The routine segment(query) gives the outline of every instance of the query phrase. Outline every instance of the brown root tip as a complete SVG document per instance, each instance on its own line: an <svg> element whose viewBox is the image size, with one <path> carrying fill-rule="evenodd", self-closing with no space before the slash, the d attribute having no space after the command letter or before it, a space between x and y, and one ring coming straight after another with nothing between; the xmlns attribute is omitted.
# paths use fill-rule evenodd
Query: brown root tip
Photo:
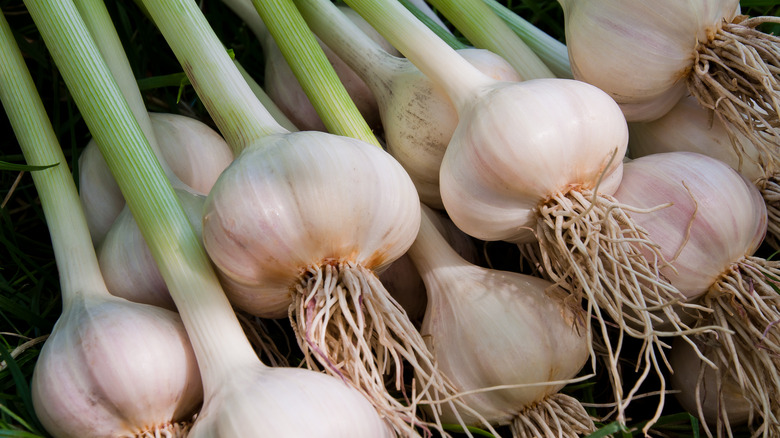
<svg viewBox="0 0 780 438"><path fill-rule="evenodd" d="M558 393L550 396L519 413L513 420L511 427L513 437L520 438L576 438L595 430L595 426L593 420L579 401L565 394Z"/></svg>

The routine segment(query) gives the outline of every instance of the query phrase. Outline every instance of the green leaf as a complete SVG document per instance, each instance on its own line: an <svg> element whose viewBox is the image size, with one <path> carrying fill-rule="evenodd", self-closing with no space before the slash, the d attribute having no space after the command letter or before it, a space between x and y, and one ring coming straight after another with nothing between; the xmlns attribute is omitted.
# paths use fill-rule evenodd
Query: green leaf
<svg viewBox="0 0 780 438"><path fill-rule="evenodd" d="M0 170L17 171L35 171L44 170L58 165L59 163L52 164L43 166L36 166L19 164L0 161Z"/></svg>

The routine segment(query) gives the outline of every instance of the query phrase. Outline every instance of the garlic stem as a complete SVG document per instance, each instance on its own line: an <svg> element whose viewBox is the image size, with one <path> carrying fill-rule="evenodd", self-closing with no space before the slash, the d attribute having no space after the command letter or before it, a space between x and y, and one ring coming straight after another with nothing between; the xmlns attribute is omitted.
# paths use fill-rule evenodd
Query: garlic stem
<svg viewBox="0 0 780 438"><path fill-rule="evenodd" d="M153 254L186 327L201 370L206 398L217 390L216 386L229 371L229 367L256 363L257 359L237 320L206 255L164 173L92 39L72 2L60 0L26 1L27 7L88 126L98 143ZM69 252L67 259L75 260ZM274 122L265 126L279 126ZM67 233L74 233L69 227Z"/></svg>
<svg viewBox="0 0 780 438"><path fill-rule="evenodd" d="M344 87L314 36L291 0L253 0L254 5L312 104L329 132L359 139L381 148L381 146Z"/></svg>
<svg viewBox="0 0 780 438"><path fill-rule="evenodd" d="M67 308L77 295L99 295L101 290L108 294L102 277L83 212L80 208L77 190L54 130L5 17L0 12L0 97L28 164L35 166L54 166L46 169L30 172L39 194L51 237L61 285L63 307Z"/></svg>
<svg viewBox="0 0 780 438"><path fill-rule="evenodd" d="M465 107L482 87L495 81L482 73L458 54L423 23L398 2L387 0L346 0L347 4L362 16L395 47L427 76L444 88L458 109Z"/></svg>
<svg viewBox="0 0 780 438"><path fill-rule="evenodd" d="M436 14L424 0L399 0L399 2L411 12L419 20L423 23L451 47L456 50L469 47L452 34L441 19Z"/></svg>
<svg viewBox="0 0 780 438"><path fill-rule="evenodd" d="M168 42L202 101L236 156L247 146L257 139L269 135L289 132L279 124L257 99L214 33L208 22L196 5L147 0L143 2L163 35L170 35Z"/></svg>
<svg viewBox="0 0 780 438"><path fill-rule="evenodd" d="M330 1L312 0L295 0L298 8L309 25L326 44L348 65L363 79L381 102L383 94L398 73L409 65L407 61L391 54L361 31L359 27Z"/></svg>
<svg viewBox="0 0 780 438"><path fill-rule="evenodd" d="M430 0L431 4L439 10L458 30L462 32L475 47L487 49L501 56L511 64L524 80L554 77L553 73L518 35L482 0Z"/></svg>
<svg viewBox="0 0 780 438"><path fill-rule="evenodd" d="M515 13L499 2L492 0L484 0L539 57L558 78L562 78L573 79L570 62L566 45L538 28Z"/></svg>
<svg viewBox="0 0 780 438"><path fill-rule="evenodd" d="M116 81L131 110L159 161L169 179L176 188L192 191L186 184L182 183L165 161L161 152L145 105L136 80L121 42L103 0L73 0L100 52Z"/></svg>
<svg viewBox="0 0 780 438"><path fill-rule="evenodd" d="M243 67L238 61L234 61L235 64L242 76L250 88L261 103L279 124L291 132L297 131L299 130L272 100L265 91Z"/></svg>

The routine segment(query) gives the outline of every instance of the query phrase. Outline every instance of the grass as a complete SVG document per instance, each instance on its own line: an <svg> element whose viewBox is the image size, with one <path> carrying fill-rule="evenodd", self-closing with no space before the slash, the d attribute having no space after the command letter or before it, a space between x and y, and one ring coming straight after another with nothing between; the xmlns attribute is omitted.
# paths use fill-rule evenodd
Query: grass
<svg viewBox="0 0 780 438"><path fill-rule="evenodd" d="M29 386L36 359L46 335L50 332L60 312L59 280L43 213L28 168L18 166L25 162L5 116L0 118L0 131L3 135L0 151L0 437L47 437L35 416L31 403ZM138 8L129 2L106 2L137 77L145 81L145 96L149 110L192 115L210 123L210 119L191 87L179 88L177 76L166 86L154 85L150 81L181 73L181 68L159 34ZM17 0L0 0L0 8L10 23L27 61L71 168L77 174L79 154L90 136L50 58L47 51L21 1ZM211 0L202 5L214 29L250 74L262 84L262 52L256 39L220 1ZM563 41L562 13L556 1L550 0L508 0L506 4L526 19ZM663 419L653 430L658 436L699 437L697 420L685 412L670 397ZM653 401L653 397L635 403L629 413L635 419L627 431L613 423L602 424L593 436L640 436L643 417ZM598 376L583 384L569 387L566 391L585 402L602 402L608 385L603 377ZM743 13L751 15L780 15L780 7L775 0L743 0ZM498 244L489 248L498 255L508 248ZM603 414L607 409L593 407L593 414ZM767 27L779 34L780 26ZM652 382L648 382L648 391L652 390Z"/></svg>

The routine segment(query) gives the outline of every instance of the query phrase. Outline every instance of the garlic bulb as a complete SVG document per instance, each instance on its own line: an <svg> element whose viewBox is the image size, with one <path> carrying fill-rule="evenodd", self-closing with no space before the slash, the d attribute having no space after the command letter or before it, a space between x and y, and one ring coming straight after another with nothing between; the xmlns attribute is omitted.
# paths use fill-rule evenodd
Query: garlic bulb
<svg viewBox="0 0 780 438"><path fill-rule="evenodd" d="M165 282L132 214L129 209L123 209L112 225L97 250L100 268L110 294L136 302L150 304L172 310L176 309ZM205 196L181 190L176 191L196 235L200 236L203 205L205 201Z"/></svg>
<svg viewBox="0 0 780 438"><path fill-rule="evenodd" d="M421 404L435 396L433 392L451 394L431 361L422 339L400 307L388 294L374 273L402 255L411 244L418 230L420 217L419 199L409 178L400 165L386 152L357 140L314 131L266 135L245 149L223 173L207 198L203 220L203 240L210 257L223 276L227 295L235 306L252 314L271 318L290 317L308 366L338 376L367 396L400 434L417 435L414 430L416 406L405 406L386 392L385 373L396 390L404 390L400 357L406 358L405 367L421 370L420 380L431 385L419 395Z"/></svg>
<svg viewBox="0 0 780 438"><path fill-rule="evenodd" d="M681 151L700 153L723 161L742 174L759 188L766 203L768 218L767 242L780 249L780 178L777 174L780 168L777 154L763 156L757 151L756 146L750 139L739 133L733 134L734 140L723 122L717 118L712 118L710 112L697 103L694 98L688 97L681 100L665 116L650 122L641 122L629 123L629 152L634 158L655 153Z"/></svg>
<svg viewBox="0 0 780 438"><path fill-rule="evenodd" d="M560 0L564 12L567 44L574 77L595 85L604 90L620 104L628 121L649 121L663 116L688 92L724 124L731 135L741 134L753 142L759 154L769 159L780 141L777 95L780 90L780 81L776 72L780 65L780 37L758 31L757 26L766 21L779 22L775 16L750 18L737 14L739 0L701 0L681 2L676 0L650 2L615 0L578 1Z"/></svg>
<svg viewBox="0 0 780 438"><path fill-rule="evenodd" d="M353 262L370 269L379 269L404 253L413 240L419 224L419 207L414 189L402 168L387 154L377 148L368 148L356 140L308 131L269 136L247 149L223 172L206 201L203 219L203 240L209 255L224 275L241 284L254 286L255 291L248 295L230 294L231 301L238 307L258 316L277 318L286 316L290 301L274 307L267 307L259 296L283 294L290 300L296 293L288 288L310 268L324 262ZM252 197L247 196L247 190L240 187L251 188ZM323 198L323 193L341 194ZM308 163L320 163L314 168Z"/></svg>
<svg viewBox="0 0 780 438"><path fill-rule="evenodd" d="M174 312L153 306L131 303L119 298L111 298L105 290L101 294L82 292L67 300L63 312L38 358L32 379L32 398L37 416L48 432L57 437L152 437L162 435L184 437L202 398L202 388L197 363L180 318Z"/></svg>
<svg viewBox="0 0 780 438"><path fill-rule="evenodd" d="M460 392L483 390L463 396L465 403L493 425L511 424L514 436L576 437L594 429L592 421L578 401L571 397L558 393L564 384L536 385L522 385L561 381L575 377L587 360L589 353L589 339L582 318L584 313L567 300L568 294L545 280L527 275L478 267L461 258L447 243L428 218L432 211L425 209L420 231L409 253L426 284L429 301L421 331L443 372ZM481 418L469 412L460 412L468 424L477 424ZM445 410L442 420L455 423L456 418L453 412ZM508 384L509 388L490 388Z"/></svg>
<svg viewBox="0 0 780 438"><path fill-rule="evenodd" d="M667 207L646 213L635 215L635 219L658 245L669 265L661 268L662 274L701 309L703 315L694 327L695 339L708 354L699 356L719 369L721 382L734 380L753 409L753 415L762 418L757 427L767 430L780 428L780 415L775 402L780 395L780 330L776 325L780 317L780 297L775 288L775 278L780 278L780 262L762 259L753 255L760 244L766 231L766 210L758 189L726 164L704 155L683 152L648 155L625 164L624 178L615 196L623 202L646 208L667 201Z"/></svg>
<svg viewBox="0 0 780 438"><path fill-rule="evenodd" d="M230 148L220 134L209 126L199 120L189 117L175 114L149 112L156 139L159 143L162 157L177 177L186 185L200 193L207 194L220 174L232 161L234 157Z"/></svg>
<svg viewBox="0 0 780 438"><path fill-rule="evenodd" d="M293 368L271 368L263 366L246 366L232 370L221 386L203 407L196 422L188 436L192 438L279 437L302 438L333 438L349 436L387 438L394 436L386 423L382 421L368 401L359 392L345 385L337 378L308 370Z"/></svg>
<svg viewBox="0 0 780 438"><path fill-rule="evenodd" d="M297 4L310 27L325 42L364 80L377 99L388 152L402 164L414 183L422 202L434 208L443 209L439 187L438 173L444 153L457 124L458 115L445 91L426 76L412 63L387 51L366 36L330 3L316 0L298 0ZM460 54L480 71L498 80L519 81L520 77L506 60L493 53L485 50L470 48L458 50Z"/></svg>
<svg viewBox="0 0 780 438"><path fill-rule="evenodd" d="M710 425L714 425L715 430L729 430L734 426L747 423L751 416L751 407L742 390L732 377L722 377L720 371L705 364L694 349L686 342L681 339L676 339L673 343L669 358L671 366L674 371L670 378L670 385L678 401L684 409L693 415L697 415L704 424L706 430L710 431ZM703 349L706 357L707 350Z"/></svg>
<svg viewBox="0 0 780 438"><path fill-rule="evenodd" d="M671 264L661 267L661 274L689 299L699 298L736 261L752 255L761 244L766 228L766 217L764 204L757 189L723 162L700 154L685 152L672 152L650 155L632 160L625 165L623 179L614 197L626 204L644 208L669 205L652 212L634 215L634 219L647 231L650 238L659 245L662 255Z"/></svg>

